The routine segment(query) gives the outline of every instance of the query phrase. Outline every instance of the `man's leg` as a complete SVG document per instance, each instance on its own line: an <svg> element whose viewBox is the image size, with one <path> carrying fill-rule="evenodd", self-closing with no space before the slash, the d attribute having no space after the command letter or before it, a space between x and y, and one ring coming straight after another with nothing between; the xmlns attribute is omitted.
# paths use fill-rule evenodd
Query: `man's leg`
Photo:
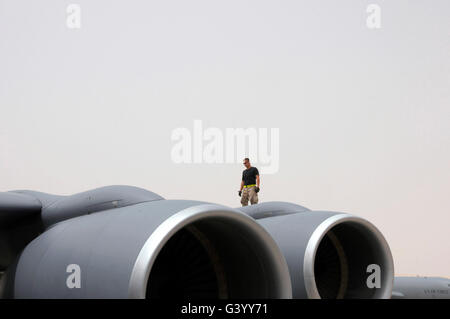
<svg viewBox="0 0 450 319"><path fill-rule="evenodd" d="M258 202L258 195L255 190L256 187L254 186L249 189L249 194L250 202L253 206L253 204L257 204Z"/></svg>
<svg viewBox="0 0 450 319"><path fill-rule="evenodd" d="M241 202L242 206L246 206L248 205L249 195L248 188L244 187L242 193L241 198Z"/></svg>

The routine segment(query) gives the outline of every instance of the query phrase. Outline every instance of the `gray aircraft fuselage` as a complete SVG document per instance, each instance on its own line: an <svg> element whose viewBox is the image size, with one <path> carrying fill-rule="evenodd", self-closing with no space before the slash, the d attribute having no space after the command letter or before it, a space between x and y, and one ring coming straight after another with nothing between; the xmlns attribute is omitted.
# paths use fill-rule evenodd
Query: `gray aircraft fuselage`
<svg viewBox="0 0 450 319"><path fill-rule="evenodd" d="M450 279L441 277L403 277L399 276L394 278L394 286L392 296L393 299L450 299Z"/></svg>

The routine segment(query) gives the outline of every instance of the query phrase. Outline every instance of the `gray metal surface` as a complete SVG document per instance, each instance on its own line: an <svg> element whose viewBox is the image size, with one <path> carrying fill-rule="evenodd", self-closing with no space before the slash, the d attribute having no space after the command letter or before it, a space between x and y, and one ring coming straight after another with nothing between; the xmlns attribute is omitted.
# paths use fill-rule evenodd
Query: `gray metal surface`
<svg viewBox="0 0 450 319"><path fill-rule="evenodd" d="M99 188L68 196L56 195L29 190L18 190L0 193L0 271L5 270L18 254L28 243L53 224L78 216L86 215L114 208L124 207L138 203L163 199L161 196L141 188L122 185L114 185Z"/></svg>
<svg viewBox="0 0 450 319"><path fill-rule="evenodd" d="M36 199L40 202L42 207L44 207L48 206L57 201L66 197L68 196L63 195L57 195L41 192L30 190L15 190L10 192L15 193L26 195L27 195Z"/></svg>
<svg viewBox="0 0 450 319"><path fill-rule="evenodd" d="M42 223L47 227L60 221L105 210L129 206L139 203L157 200L163 200L164 198L153 192L137 187L125 185L111 185L71 195L56 195L40 192L28 190L18 190L0 193L0 225L3 219L10 219L17 218L23 215L41 212Z"/></svg>
<svg viewBox="0 0 450 319"><path fill-rule="evenodd" d="M49 226L58 222L64 220L79 216L116 208L124 207L144 202L159 200L165 199L157 194L138 187L118 185L112 185L95 189L65 197L54 202L47 206L44 206L42 210L42 219L45 226Z"/></svg>
<svg viewBox="0 0 450 319"><path fill-rule="evenodd" d="M190 223L196 223L203 234L213 241L227 258L226 264L236 274L243 273L230 285L235 287L231 296L260 296L280 298L320 298L316 265L320 260L320 248L325 238L332 238L341 261L341 267L347 267L348 274L341 269L341 277L353 280L350 288L341 281L338 297L389 298L410 298L449 298L450 279L434 277L396 277L393 293L393 262L389 247L381 233L371 224L362 218L337 212L312 211L300 205L286 202L267 202L234 209L202 201L166 200L157 194L137 187L113 185L68 196L53 195L29 190L19 190L0 193L0 271L2 275L0 282L0 295L11 298L144 298L151 268L161 249L176 232ZM355 278L358 282L367 277L364 266L371 262L380 264L382 272L382 289L368 290L363 286L355 287ZM72 264L81 266L81 288L67 289L67 266Z"/></svg>
<svg viewBox="0 0 450 319"><path fill-rule="evenodd" d="M204 203L192 201L155 201L104 211L67 220L59 223L45 232L29 244L20 256L20 260L17 266L14 289L14 298L127 298L130 278L134 264L145 242L160 224L173 214L187 207ZM66 285L67 272L66 267L71 264L80 265L82 277L82 287L78 289L68 289Z"/></svg>
<svg viewBox="0 0 450 319"><path fill-rule="evenodd" d="M352 232L358 233L354 244L347 238L343 253L347 254L356 249L360 251L356 259L364 260L364 254L368 255L366 263L359 262L361 269L352 269L349 275L359 280L360 284L348 290L345 298L391 298L394 272L392 256L388 245L381 233L371 224L363 219L347 214L324 211L311 211L304 207L296 204L285 202L267 202L244 207L238 209L257 219L258 223L264 227L276 241L287 261L291 277L294 298L321 298L316 283L314 269L316 261L316 252L324 236L335 226L345 224L348 230L344 237L352 236ZM381 264L382 269L382 289L372 290L365 286L366 268L372 262Z"/></svg>
<svg viewBox="0 0 450 319"><path fill-rule="evenodd" d="M22 219L29 216L39 214L42 206L40 202L35 198L31 196L24 194L20 194L12 192L0 192L0 226Z"/></svg>
<svg viewBox="0 0 450 319"><path fill-rule="evenodd" d="M26 194L21 194L13 192L0 192L0 271L4 271L14 260L19 252L33 239L44 230L40 218L41 208L41 202L34 197Z"/></svg>
<svg viewBox="0 0 450 319"><path fill-rule="evenodd" d="M56 224L30 243L20 256L16 269L9 270L15 273L13 297L18 298L115 298L142 297L143 285L147 282L135 281L139 286L130 285L132 275L136 270L135 265L145 244L164 222L175 216L182 217L181 212L188 207L209 204L204 202L180 200L160 200L137 204L73 218ZM236 219L235 238L242 238L250 234L238 225L244 225L258 230L258 235L262 238L259 245L266 248L258 250L266 255L261 259L266 260L267 282L272 286L267 296L289 298L291 293L289 273L282 255L269 235L249 217L237 211L218 205L213 206L228 213L224 221ZM66 282L67 276L66 267L71 264L79 265L81 272L81 289L68 289ZM163 234L169 237L174 229L169 227ZM208 214L211 207L203 213ZM145 267L152 267L148 263Z"/></svg>
<svg viewBox="0 0 450 319"><path fill-rule="evenodd" d="M301 214L293 214L277 216L270 218L259 219L258 221L271 235L275 240L285 256L290 272L294 298L308 298L308 292L306 289L304 274L304 258L309 240L317 227L326 219L336 214L335 213L325 212L319 212L307 215Z"/></svg>
<svg viewBox="0 0 450 319"><path fill-rule="evenodd" d="M393 299L450 299L450 279L441 277L427 277L397 276L394 280L394 286L392 296Z"/></svg>
<svg viewBox="0 0 450 319"><path fill-rule="evenodd" d="M287 215L302 212L310 211L309 209L300 205L294 203L278 201L273 201L269 202L265 202L253 205L246 206L242 207L235 208L245 213L255 219L259 219L282 215Z"/></svg>

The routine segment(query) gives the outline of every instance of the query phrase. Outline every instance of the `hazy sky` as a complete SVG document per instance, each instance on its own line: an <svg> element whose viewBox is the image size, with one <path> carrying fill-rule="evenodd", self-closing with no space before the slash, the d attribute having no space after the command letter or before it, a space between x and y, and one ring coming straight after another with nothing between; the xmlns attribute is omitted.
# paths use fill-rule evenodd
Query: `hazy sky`
<svg viewBox="0 0 450 319"><path fill-rule="evenodd" d="M106 185L125 184L143 187L170 199L178 198L211 201L235 207L240 205L237 192L243 167L240 160L234 164L176 164L171 157L173 130L184 127L193 132L194 120L201 120L205 128L279 128L279 171L274 174L261 176L260 201L279 200L296 202L309 208L349 212L368 219L383 232L392 249L397 274L450 275L450 0L374 1L298 1L216 1L212 0L194 1L42 1L0 0L0 191L30 189L59 194L70 194ZM381 7L381 29L368 29L366 7L373 2ZM68 29L66 8L72 3L80 4L81 29Z"/></svg>

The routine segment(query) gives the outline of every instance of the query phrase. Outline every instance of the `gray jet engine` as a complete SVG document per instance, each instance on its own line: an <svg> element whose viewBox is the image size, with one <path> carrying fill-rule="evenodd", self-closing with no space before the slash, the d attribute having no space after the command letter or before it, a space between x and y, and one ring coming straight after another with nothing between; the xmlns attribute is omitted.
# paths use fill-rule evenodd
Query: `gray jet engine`
<svg viewBox="0 0 450 319"><path fill-rule="evenodd" d="M167 200L152 192L132 186L108 186L69 196L60 196L25 190L0 193L0 295L5 298L275 298L391 298L394 274L391 252L382 234L368 221L350 214L322 211L311 211L300 205L283 202L268 202L235 209L207 202L187 200Z"/></svg>
<svg viewBox="0 0 450 319"><path fill-rule="evenodd" d="M285 256L290 271L294 298L321 298L325 299L366 298L386 299L391 297L394 275L393 261L390 249L384 237L376 227L363 218L344 213L324 211L312 211L302 206L286 202L266 202L255 205L237 208L255 219L272 235Z"/></svg>
<svg viewBox="0 0 450 319"><path fill-rule="evenodd" d="M236 210L220 205L197 201L183 200L165 200L159 195L139 188L127 186L109 186L69 196L57 196L31 191L0 192L0 269L2 273L2 295L6 298L291 298L290 276L285 260L278 247L268 233L252 218Z"/></svg>

